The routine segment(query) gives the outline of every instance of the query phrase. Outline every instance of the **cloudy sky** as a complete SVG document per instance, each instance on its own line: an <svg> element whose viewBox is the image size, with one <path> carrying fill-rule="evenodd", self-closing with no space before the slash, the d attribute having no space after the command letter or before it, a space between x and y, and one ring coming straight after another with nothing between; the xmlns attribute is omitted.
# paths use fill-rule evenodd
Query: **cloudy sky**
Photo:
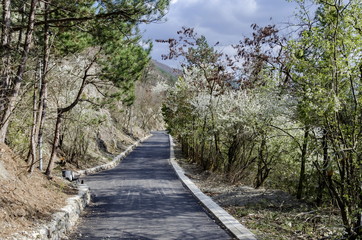
<svg viewBox="0 0 362 240"><path fill-rule="evenodd" d="M204 35L207 39L211 46L217 42L226 49L228 45L236 43L244 36L248 36L251 32L250 25L254 23L263 26L269 24L278 24L288 22L295 11L296 5L285 0L171 0L171 4L164 23L154 23L142 26L141 27L145 39L167 39L176 37L176 32L184 26L194 28L199 35ZM161 54L167 53L167 44L155 43L152 54L152 58L174 67L178 67L178 62L164 61L161 60Z"/></svg>

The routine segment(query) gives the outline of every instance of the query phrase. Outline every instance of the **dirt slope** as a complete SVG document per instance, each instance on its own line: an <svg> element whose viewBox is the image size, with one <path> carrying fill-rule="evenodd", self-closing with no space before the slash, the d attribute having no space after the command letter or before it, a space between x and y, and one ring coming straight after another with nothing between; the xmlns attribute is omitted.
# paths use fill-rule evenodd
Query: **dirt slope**
<svg viewBox="0 0 362 240"><path fill-rule="evenodd" d="M30 229L38 224L43 223L50 218L51 214L65 205L65 199L69 196L66 194L75 194L65 181L64 183L61 179L47 180L45 176L36 170L33 174L29 175L26 171L26 163L11 151L11 149L4 144L0 144L0 239L4 239L13 233Z"/></svg>

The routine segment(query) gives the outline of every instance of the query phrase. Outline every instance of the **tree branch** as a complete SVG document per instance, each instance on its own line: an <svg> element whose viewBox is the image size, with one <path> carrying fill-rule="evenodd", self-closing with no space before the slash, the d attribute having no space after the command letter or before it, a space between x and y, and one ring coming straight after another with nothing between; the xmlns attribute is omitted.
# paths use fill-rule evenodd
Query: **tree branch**
<svg viewBox="0 0 362 240"><path fill-rule="evenodd" d="M153 21L151 20L144 20L140 19L138 20L131 17L137 15L141 14L141 11L127 10L119 10L117 11L108 13L104 13L95 15L80 17L74 17L55 19L50 19L46 22L47 21L39 21L34 23L34 26L38 26L46 24L62 24L70 22L84 22L92 20L110 19L119 17L120 18L128 21L143 22L147 23ZM26 28L26 26L16 26L12 27L13 32L14 31L18 31L22 29ZM145 14L147 13L142 13Z"/></svg>
<svg viewBox="0 0 362 240"><path fill-rule="evenodd" d="M293 139L298 145L299 148L302 152L302 148L303 149L301 145L294 136L289 133L283 129L276 126L270 124L270 126L275 128L283 132Z"/></svg>
<svg viewBox="0 0 362 240"><path fill-rule="evenodd" d="M94 57L91 62L87 67L84 72L84 74L82 78L82 83L80 88L76 97L72 103L66 107L62 108L58 108L58 114L61 115L64 113L69 111L75 107L78 103L85 87L87 84L87 80L89 76L88 73L91 68L95 62L99 53L99 51Z"/></svg>

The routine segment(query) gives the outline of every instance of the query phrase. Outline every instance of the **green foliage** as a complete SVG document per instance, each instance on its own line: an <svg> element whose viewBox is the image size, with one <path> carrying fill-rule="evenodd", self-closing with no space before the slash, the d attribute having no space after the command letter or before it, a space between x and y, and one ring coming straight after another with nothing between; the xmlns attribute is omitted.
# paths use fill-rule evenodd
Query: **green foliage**
<svg viewBox="0 0 362 240"><path fill-rule="evenodd" d="M223 84L225 79L218 70L223 68L221 55L208 45L205 37L197 37L192 30L185 28L181 31L189 42L189 46L175 40L163 41L170 44L170 53L166 58L182 56L188 60L183 76L170 92L163 109L169 131L179 139L187 156L208 169L224 172L233 181L243 181L256 186L264 185L285 189L318 204L330 202L339 207L345 230L345 239L359 239L362 234L361 226L362 204L361 191L362 174L361 149L362 116L361 53L362 39L360 18L362 14L360 1L337 1L311 1L317 10L313 13L308 12L304 1L297 1L301 7L301 12L297 17L302 28L298 35L291 36L288 42L281 41L274 27L270 26L264 28L254 27L255 33L252 39L246 38L237 48L238 54L234 59L241 59L245 68L236 74L239 69L229 67L236 65L228 58L227 67L231 71L229 81L235 81L237 76L243 76L238 85ZM273 46L284 46L278 49ZM314 18L308 14L315 14Z"/></svg>
<svg viewBox="0 0 362 240"><path fill-rule="evenodd" d="M117 88L121 89L117 96L122 97L122 101L128 105L132 104L134 100L134 82L140 79L142 76L144 68L146 67L150 59L149 54L150 49L144 49L136 43L140 38L136 38L130 43L121 39L116 40L118 41L113 41L105 45L104 52L107 57L99 63L102 67L102 79L104 79L112 82ZM115 95L112 97L116 97Z"/></svg>
<svg viewBox="0 0 362 240"><path fill-rule="evenodd" d="M62 56L74 53L79 53L92 44L92 37L89 33L88 29L91 27L91 23L86 21L78 21L75 20L87 16L91 16L95 14L95 9L93 6L93 2L88 0L74 1L60 1L52 2L51 6L51 10L47 20L54 21L60 20L60 23L52 24L49 30L48 34L52 40L53 45L53 51L55 51L57 55ZM60 19L69 19L65 23ZM44 34L42 30L41 34Z"/></svg>
<svg viewBox="0 0 362 240"><path fill-rule="evenodd" d="M60 31L60 32L56 34L57 39L56 44L56 52L61 55L66 55L74 53L78 53L82 51L86 48L90 46L92 42L91 37L89 34L78 30L79 29L67 29L64 31Z"/></svg>
<svg viewBox="0 0 362 240"><path fill-rule="evenodd" d="M362 12L361 5L355 1L348 1L348 5L340 1L325 1L317 4L318 8L315 14L316 23L304 31L300 38L289 45L295 56L290 63L295 85L295 96L299 101L298 105L299 119L309 125L323 130L324 141L316 140L316 148L320 144L323 149L323 162L315 160L315 164L324 179L332 197L337 200L345 227L350 239L354 239L356 235L361 235L360 220L356 219L360 214L362 204L360 196L361 188L361 160L357 152L361 149L360 142L356 138L361 129L360 122L362 118L361 111L361 106L358 102L361 93L360 74L361 61L360 56L360 47L362 43L361 32L355 26L355 20Z"/></svg>
<svg viewBox="0 0 362 240"><path fill-rule="evenodd" d="M142 47L141 36L138 29L139 23L148 23L160 20L166 12L169 0L147 0L135 1L131 0L109 1L91 1L87 0L71 1L40 1L34 0L26 4L24 1L4 1L2 9L2 21L4 26L2 30L1 63L2 86L1 91L1 109L6 111L1 111L1 141L5 141L9 120L13 115L14 109L19 107L21 96L25 96L29 90L28 81L23 76L27 74L34 74L29 82L35 85L33 113L29 119L33 118L33 122L26 127L31 129L31 141L35 142L42 133L41 128L48 125L49 119L57 118L53 136L53 145L46 174L50 176L53 169L58 148L63 144L62 121L68 114L82 102L87 102L100 107L115 101L121 101L127 105L131 105L134 100L134 82L140 79L149 60L149 54L151 47L146 49ZM30 153L32 163L37 162L37 152L34 143ZM93 97L85 92L91 85L97 93L98 97ZM79 139L82 143L87 136L78 135L72 139ZM47 113L55 114L48 118ZM105 100L107 96L114 98ZM86 105L91 109L95 106ZM66 91L56 91L61 89Z"/></svg>

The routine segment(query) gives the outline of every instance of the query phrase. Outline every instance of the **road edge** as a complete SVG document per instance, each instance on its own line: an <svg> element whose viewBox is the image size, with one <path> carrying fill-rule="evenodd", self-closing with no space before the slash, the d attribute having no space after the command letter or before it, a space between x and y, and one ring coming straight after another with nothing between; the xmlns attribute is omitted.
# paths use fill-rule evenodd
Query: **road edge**
<svg viewBox="0 0 362 240"><path fill-rule="evenodd" d="M86 184L82 184L78 186L78 194L67 199L67 205L62 208L51 216L52 217L50 221L37 227L31 231L26 231L14 234L9 238L4 239L21 240L37 240L60 239L66 239L66 235L72 228L76 223L81 213L85 207L89 204L90 200L90 193L89 188Z"/></svg>
<svg viewBox="0 0 362 240"><path fill-rule="evenodd" d="M51 216L52 218L48 223L38 226L34 230L30 231L22 232L12 235L9 239L14 240L38 240L61 239L68 239L67 236L73 228L77 222L82 212L87 205L89 205L91 199L90 194L91 192L89 187L85 184L77 184L78 194L71 197L66 200L67 205L62 208ZM124 151L115 157L111 162L97 166L95 167L77 171L80 176L97 173L98 172L116 167L120 162L123 159L135 148L141 143L153 135L151 133L145 137L137 141L129 147Z"/></svg>
<svg viewBox="0 0 362 240"><path fill-rule="evenodd" d="M219 220L222 225L229 230L231 234L238 239L243 240L258 240L253 233L222 208L217 204L208 196L201 191L185 174L183 170L175 160L173 139L171 135L169 135L170 153L170 162L179 178L183 183L201 203L217 220Z"/></svg>
<svg viewBox="0 0 362 240"><path fill-rule="evenodd" d="M118 155L110 162L94 167L82 170L80 170L76 171L76 174L80 176L83 176L96 173L101 171L111 169L117 166L123 158L124 159L131 151L132 153L133 149L137 147L141 143L148 139L148 138L152 136L152 134L150 134L137 141L132 145L130 146L124 151Z"/></svg>

